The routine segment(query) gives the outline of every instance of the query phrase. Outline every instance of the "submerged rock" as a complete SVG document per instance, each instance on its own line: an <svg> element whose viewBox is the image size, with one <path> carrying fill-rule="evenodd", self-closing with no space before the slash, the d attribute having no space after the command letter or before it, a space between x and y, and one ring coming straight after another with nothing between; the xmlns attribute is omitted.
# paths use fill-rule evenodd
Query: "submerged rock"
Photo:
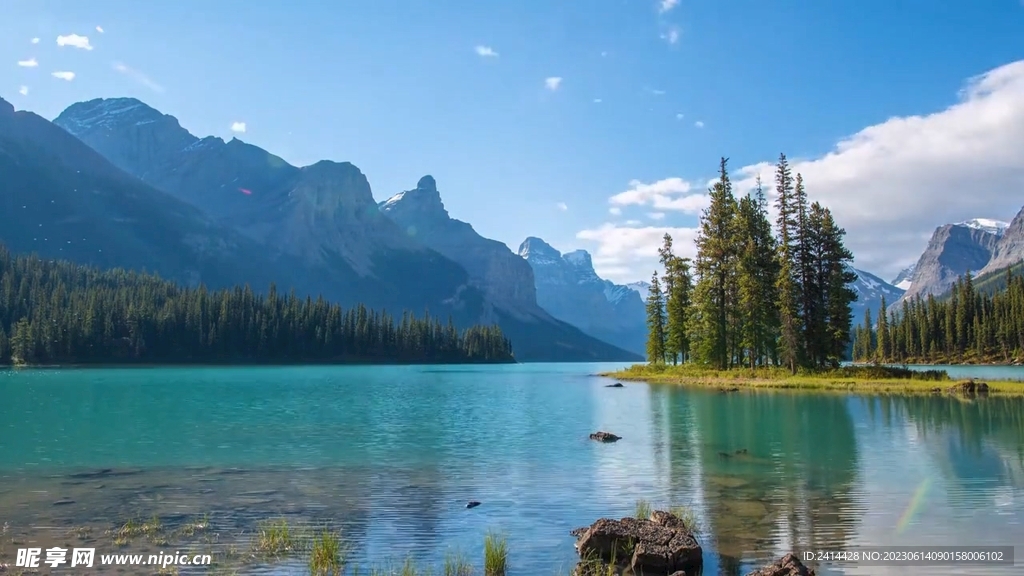
<svg viewBox="0 0 1024 576"><path fill-rule="evenodd" d="M625 386L620 382L615 382L617 383L607 385L604 387L611 388L622 388Z"/></svg>
<svg viewBox="0 0 1024 576"><path fill-rule="evenodd" d="M618 567L628 566L634 574L671 574L681 571L699 570L702 565L702 549L683 520L668 512L655 510L648 519L624 518L620 520L600 519L590 526L571 531L577 537L576 548L582 560L575 572L581 576L604 571L603 567L611 565Z"/></svg>
<svg viewBox="0 0 1024 576"><path fill-rule="evenodd" d="M598 441L607 443L612 442L616 442L622 438L609 432L600 431L593 433L589 435L590 439Z"/></svg>
<svg viewBox="0 0 1024 576"><path fill-rule="evenodd" d="M478 501L469 501L466 505L466 509L474 508L480 505L482 503Z"/></svg>
<svg viewBox="0 0 1024 576"><path fill-rule="evenodd" d="M816 576L815 571L807 567L793 554L787 554L774 562L755 571L749 573L745 576Z"/></svg>

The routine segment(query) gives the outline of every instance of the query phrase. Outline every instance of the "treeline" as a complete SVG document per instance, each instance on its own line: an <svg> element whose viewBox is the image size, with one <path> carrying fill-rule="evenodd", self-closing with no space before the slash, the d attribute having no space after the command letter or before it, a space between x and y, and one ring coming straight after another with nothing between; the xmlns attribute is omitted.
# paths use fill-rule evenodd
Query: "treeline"
<svg viewBox="0 0 1024 576"><path fill-rule="evenodd" d="M853 352L855 361L886 363L930 363L1009 362L1021 359L1024 354L1024 278L1008 269L1005 274L1005 289L995 295L979 290L970 274L963 276L951 289L948 298L940 299L930 295L923 299L919 297L903 301L899 310L886 310L885 300L875 317L867 310L862 324L855 331Z"/></svg>
<svg viewBox="0 0 1024 576"><path fill-rule="evenodd" d="M322 299L297 298L294 293L282 297L272 284L266 296L256 294L248 287L217 291L184 288L154 276L120 270L103 271L66 262L41 260L35 257L14 257L0 244L0 364L215 363L457 363L514 361L510 343L497 326L475 326L459 332L450 320L445 324L428 317L418 319L405 312L398 320L385 312L376 312L361 306L345 310Z"/></svg>
<svg viewBox="0 0 1024 576"><path fill-rule="evenodd" d="M773 229L760 179L753 193L736 199L727 170L727 159L721 159L719 178L709 190L710 206L701 214L695 260L674 255L671 236L666 234L660 253L663 275L654 272L647 304L648 343L647 352L649 362L692 362L720 369L736 367L784 366L794 373L801 368L814 369L838 366L851 340L851 305L857 294L847 285L857 278L850 267L853 257L843 242L845 231L837 225L830 211L816 202L809 203L801 174L793 176L785 155L780 155L775 176L777 218Z"/></svg>

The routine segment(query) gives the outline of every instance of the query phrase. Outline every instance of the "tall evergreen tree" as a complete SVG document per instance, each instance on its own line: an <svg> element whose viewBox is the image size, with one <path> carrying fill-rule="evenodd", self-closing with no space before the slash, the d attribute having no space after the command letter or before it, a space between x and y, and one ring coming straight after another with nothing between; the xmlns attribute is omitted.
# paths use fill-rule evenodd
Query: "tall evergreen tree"
<svg viewBox="0 0 1024 576"><path fill-rule="evenodd" d="M666 353L673 363L688 361L690 352L689 329L689 319L691 302L692 282L690 275L690 260L675 255L672 251L672 237L666 233L663 238L663 245L659 252L661 262L664 268L664 294L666 314Z"/></svg>
<svg viewBox="0 0 1024 576"><path fill-rule="evenodd" d="M738 210L739 257L738 262L739 307L742 319L743 332L741 340L749 366L764 365L776 357L778 322L777 304L778 261L776 255L776 241L772 234L772 226L768 216L767 205L760 179L758 176L754 193L741 199Z"/></svg>
<svg viewBox="0 0 1024 576"><path fill-rule="evenodd" d="M666 323L664 295L662 291L657 272L654 272L646 304L648 335L646 350L648 362L653 363L664 363L666 356Z"/></svg>
<svg viewBox="0 0 1024 576"><path fill-rule="evenodd" d="M777 306L779 321L779 340L778 345L780 361L795 374L802 361L802 321L800 313L800 305L802 297L798 275L799 228L798 211L793 197L794 193L792 174L785 155L781 154L776 167L775 179L778 244L777 255L779 266L776 286L778 301Z"/></svg>

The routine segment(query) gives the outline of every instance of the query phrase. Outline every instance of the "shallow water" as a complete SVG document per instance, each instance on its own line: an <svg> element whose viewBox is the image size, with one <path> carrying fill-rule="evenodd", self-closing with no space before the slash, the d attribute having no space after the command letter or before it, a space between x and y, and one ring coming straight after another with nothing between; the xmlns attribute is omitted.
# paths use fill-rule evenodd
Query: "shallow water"
<svg viewBox="0 0 1024 576"><path fill-rule="evenodd" d="M303 573L301 560L270 564L245 560L252 535L260 520L283 517L295 525L340 527L359 560L400 562L407 557L439 565L447 551L458 550L481 565L483 535L490 529L507 534L510 551L510 576L549 574L571 567L576 557L568 531L603 516L630 515L638 498L694 506L704 521L705 575L739 575L783 552L868 545L1005 545L1024 542L1024 399L993 398L967 402L947 396L879 397L746 391L731 393L629 383L622 389L604 388L610 381L592 375L612 365L531 364L487 367L353 367L49 370L0 372L0 527L0 563L14 563L13 550L20 546L91 542L100 554L119 550L105 532L132 518L160 518L164 539L133 541L126 550L210 550L221 564L243 562L242 572ZM1020 574L1014 566L960 567L823 567L823 574ZM187 538L174 531L205 514L211 528ZM586 435L601 428L624 437L616 444L592 443ZM484 503L466 510L468 499Z"/></svg>

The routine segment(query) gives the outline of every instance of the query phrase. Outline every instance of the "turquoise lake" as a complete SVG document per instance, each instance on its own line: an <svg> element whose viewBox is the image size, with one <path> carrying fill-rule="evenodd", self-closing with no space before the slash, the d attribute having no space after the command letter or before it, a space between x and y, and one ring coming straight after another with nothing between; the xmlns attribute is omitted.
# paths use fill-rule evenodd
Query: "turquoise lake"
<svg viewBox="0 0 1024 576"><path fill-rule="evenodd" d="M1017 545L1018 566L822 567L819 574L1020 574L1024 556L1024 399L991 397L970 401L942 395L908 397L753 391L724 394L710 390L628 383L621 389L605 388L612 381L594 375L618 367L610 364L523 364L506 366L303 367L34 370L0 372L0 518L8 553L17 542L60 542L75 527L93 527L97 534L129 518L158 516L168 528L201 514L209 517L215 553L246 544L258 521L282 517L297 525L330 525L341 529L358 562L413 559L438 566L448 551L461 551L481 567L483 535L490 529L508 535L510 576L566 574L576 560L570 530L601 518L631 515L638 499L692 506L703 519L704 575L740 575L785 552L871 545ZM956 377L1024 378L1024 368L961 368ZM302 574L304 563L286 561L275 564L247 564L242 573ZM587 434L604 429L624 437L612 445L590 441ZM466 510L468 500L483 504Z"/></svg>

